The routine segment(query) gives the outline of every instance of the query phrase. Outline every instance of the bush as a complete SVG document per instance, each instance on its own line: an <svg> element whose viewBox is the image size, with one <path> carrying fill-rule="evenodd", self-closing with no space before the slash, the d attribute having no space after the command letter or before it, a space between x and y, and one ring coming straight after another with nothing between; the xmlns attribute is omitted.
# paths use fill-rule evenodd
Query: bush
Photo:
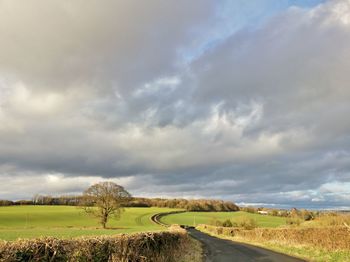
<svg viewBox="0 0 350 262"><path fill-rule="evenodd" d="M252 207L242 207L241 210L249 213L257 213L257 209Z"/></svg>
<svg viewBox="0 0 350 262"><path fill-rule="evenodd" d="M307 210L302 210L301 213L301 218L305 221L309 221L313 219L314 219L314 217L313 213Z"/></svg>
<svg viewBox="0 0 350 262"><path fill-rule="evenodd" d="M274 216L278 216L279 215L279 211L275 209L271 211L271 215Z"/></svg>
<svg viewBox="0 0 350 262"><path fill-rule="evenodd" d="M238 227L240 227L249 230L253 229L257 227L257 222L252 218L246 216L242 216L235 219L233 223Z"/></svg>
<svg viewBox="0 0 350 262"><path fill-rule="evenodd" d="M219 219L212 218L209 222L209 224L215 226L219 227L223 226L223 225L222 221L218 220Z"/></svg>
<svg viewBox="0 0 350 262"><path fill-rule="evenodd" d="M226 219L222 224L223 227L233 227L233 223L230 221L232 220Z"/></svg>
<svg viewBox="0 0 350 262"><path fill-rule="evenodd" d="M304 221L301 218L297 217L288 217L286 220L286 224L289 225L294 226L298 226Z"/></svg>

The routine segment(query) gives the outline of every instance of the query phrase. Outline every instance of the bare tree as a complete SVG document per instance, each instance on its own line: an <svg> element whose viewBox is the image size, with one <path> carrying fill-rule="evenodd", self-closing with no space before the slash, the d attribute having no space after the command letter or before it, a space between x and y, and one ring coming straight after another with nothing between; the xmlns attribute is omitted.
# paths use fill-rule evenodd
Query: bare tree
<svg viewBox="0 0 350 262"><path fill-rule="evenodd" d="M83 209L89 214L99 218L101 224L105 229L109 218L113 216L117 219L119 219L121 214L123 211L123 205L132 197L123 187L112 182L100 182L89 187L83 194Z"/></svg>

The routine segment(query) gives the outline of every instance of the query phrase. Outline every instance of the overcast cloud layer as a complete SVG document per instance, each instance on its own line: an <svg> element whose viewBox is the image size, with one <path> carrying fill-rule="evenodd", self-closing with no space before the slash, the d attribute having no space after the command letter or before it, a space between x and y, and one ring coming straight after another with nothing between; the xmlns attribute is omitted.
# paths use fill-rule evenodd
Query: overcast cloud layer
<svg viewBox="0 0 350 262"><path fill-rule="evenodd" d="M276 7L271 1L256 2L251 6L243 6L243 2L191 1L111 1L30 0L26 1L0 0L0 198L13 199L28 198L37 193L63 194L78 193L94 182L110 179L124 186L134 195L141 196L222 198L244 204L330 208L350 208L350 0L337 0L305 6L301 1ZM248 12L250 16L239 17L240 12Z"/></svg>

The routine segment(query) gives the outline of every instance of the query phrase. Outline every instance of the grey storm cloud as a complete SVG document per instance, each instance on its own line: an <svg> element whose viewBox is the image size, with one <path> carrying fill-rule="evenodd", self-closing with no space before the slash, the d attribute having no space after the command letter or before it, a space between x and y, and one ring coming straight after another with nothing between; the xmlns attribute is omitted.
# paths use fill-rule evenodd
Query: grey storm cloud
<svg viewBox="0 0 350 262"><path fill-rule="evenodd" d="M73 88L78 85L93 85L93 89L99 92L106 88L117 88L119 92L128 92L144 82L170 72L176 68L176 57L181 48L192 45L196 35L200 33L201 27L208 23L208 19L215 10L211 1L182 1L173 2L154 0L143 3L136 1L116 1L112 0L98 1L55 1L31 0L24 3L5 0L1 1L0 18L1 47L0 54L1 61L0 68L3 74L15 77L20 76L21 80L32 83L32 88L47 90Z"/></svg>
<svg viewBox="0 0 350 262"><path fill-rule="evenodd" d="M350 68L350 1L330 1L308 9L292 7L270 18L254 29L243 28L223 38L210 48L201 50L213 33L223 27L225 22L218 15L220 8L212 1L129 1L49 1L31 0L24 3L2 0L0 7L0 198L14 198L29 197L36 193L60 194L81 192L87 185L106 178L121 183L137 195L151 196L224 198L242 203L253 203L285 206L340 207L350 206L350 122L346 120L350 110L349 72ZM196 56L186 57L192 51L196 49Z"/></svg>

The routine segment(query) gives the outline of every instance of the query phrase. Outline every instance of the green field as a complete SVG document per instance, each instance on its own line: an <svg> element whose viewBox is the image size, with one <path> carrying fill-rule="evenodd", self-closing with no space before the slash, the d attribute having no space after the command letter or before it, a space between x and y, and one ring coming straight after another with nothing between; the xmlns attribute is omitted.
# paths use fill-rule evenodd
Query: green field
<svg viewBox="0 0 350 262"><path fill-rule="evenodd" d="M161 221L167 224L174 224L187 225L191 226L201 224L209 224L211 220L217 219L222 221L228 219L233 221L238 218L243 216L250 217L256 220L259 227L276 227L287 224L285 218L279 217L262 215L258 214L254 214L241 211L236 212L190 212L175 214L168 215L161 218Z"/></svg>
<svg viewBox="0 0 350 262"><path fill-rule="evenodd" d="M12 206L8 207L0 207L0 239L7 240L14 240L18 238L31 238L45 236L51 236L65 238L93 235L110 235L114 234L162 230L162 227L153 223L150 218L153 214L172 211L177 209L161 208L126 208L120 220L116 220L112 218L108 224L108 229L102 229L97 219L89 216L80 208L68 206ZM277 227L285 224L285 218L266 216L238 211L240 212L189 212L169 215L162 218L161 221L168 224L177 224L190 225L207 224L214 219L222 220L229 219L233 220L242 216L248 216L254 218L260 227Z"/></svg>
<svg viewBox="0 0 350 262"><path fill-rule="evenodd" d="M83 210L76 207L66 206L11 206L9 207L0 207L0 239L7 240L14 240L18 238L31 238L45 236L51 236L65 238L90 235L110 235L114 234L147 231L155 231L165 229L150 221L150 217L156 213L172 211L176 209L160 208L126 208L120 220L111 219L108 225L109 229L101 229L97 219L86 215Z"/></svg>

